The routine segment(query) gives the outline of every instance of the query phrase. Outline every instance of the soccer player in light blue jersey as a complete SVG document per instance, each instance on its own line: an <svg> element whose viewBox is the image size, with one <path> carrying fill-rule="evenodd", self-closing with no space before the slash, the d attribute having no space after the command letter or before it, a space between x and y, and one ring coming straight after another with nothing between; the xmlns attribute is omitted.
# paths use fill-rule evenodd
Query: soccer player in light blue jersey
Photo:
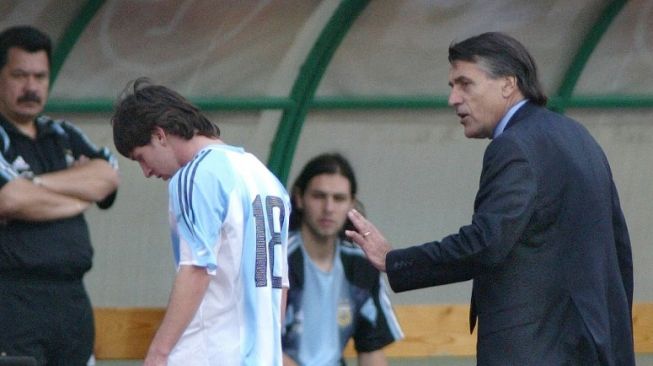
<svg viewBox="0 0 653 366"><path fill-rule="evenodd" d="M145 360L145 365L282 365L281 328L288 285L287 244L290 204L288 195L280 182L258 159L241 148L228 145L221 140L219 128L212 123L194 106L176 92L145 79L136 79L119 101L112 119L114 143L121 154L139 163L145 176L169 180L170 225L177 273L164 319L153 339Z"/></svg>
<svg viewBox="0 0 653 366"><path fill-rule="evenodd" d="M292 188L292 212L290 222L291 229L288 253L290 287L283 334L284 366L344 366L343 351L351 338L357 353L357 366L388 366L383 350L384 347L403 338L403 333L391 306L384 283L378 271L367 261L362 250L344 239L344 229L347 225L347 212L356 206L357 183L352 167L342 155L335 153L327 153L316 156L307 163L297 177Z"/></svg>

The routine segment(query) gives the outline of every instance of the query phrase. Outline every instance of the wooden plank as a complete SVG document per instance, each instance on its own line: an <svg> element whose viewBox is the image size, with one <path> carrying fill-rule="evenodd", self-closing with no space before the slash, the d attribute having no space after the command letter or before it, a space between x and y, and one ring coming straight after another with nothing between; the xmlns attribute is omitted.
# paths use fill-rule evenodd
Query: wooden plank
<svg viewBox="0 0 653 366"><path fill-rule="evenodd" d="M388 346L385 351L389 358L400 357L471 356L475 355L476 334L469 335L468 314L468 305L439 305L394 305L396 313L405 335L405 339ZM149 344L163 317L164 309L160 308L95 308L96 336L95 357L100 360L143 359L147 351ZM635 303L633 309L633 320L635 349L637 353L653 353L653 303ZM351 341L345 351L345 357L356 357Z"/></svg>
<svg viewBox="0 0 653 366"><path fill-rule="evenodd" d="M636 353L653 353L653 303L635 303L633 306L633 326L635 349Z"/></svg>
<svg viewBox="0 0 653 366"><path fill-rule="evenodd" d="M159 308L94 308L96 333L95 348L95 358L103 360L113 360L143 359L148 349L150 342L159 326L164 314L165 309Z"/></svg>
<svg viewBox="0 0 653 366"><path fill-rule="evenodd" d="M394 309L405 336L403 340L392 344L385 348L385 352L388 357L422 357L446 355L466 356L475 355L476 333L469 335L469 305L395 305ZM353 342L349 341L344 356L349 357L356 356L353 347Z"/></svg>

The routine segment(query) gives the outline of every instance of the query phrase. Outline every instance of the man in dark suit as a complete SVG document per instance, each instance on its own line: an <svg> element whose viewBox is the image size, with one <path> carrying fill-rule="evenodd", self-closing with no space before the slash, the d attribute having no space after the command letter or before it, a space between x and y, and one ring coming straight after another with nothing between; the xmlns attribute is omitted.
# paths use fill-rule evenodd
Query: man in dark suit
<svg viewBox="0 0 653 366"><path fill-rule="evenodd" d="M538 81L535 63L525 48L515 39L500 33L485 33L451 45L449 51L451 92L448 103L455 108L467 138L492 138L486 150L471 224L462 227L458 233L423 245L393 250L383 236L370 222L353 210L349 215L356 228L346 234L363 248L372 264L386 273L391 287L398 292L473 279L470 325L472 331L478 318L477 365L634 365L632 322L633 269L629 235L606 156L585 128L573 120L545 109L546 99Z"/></svg>

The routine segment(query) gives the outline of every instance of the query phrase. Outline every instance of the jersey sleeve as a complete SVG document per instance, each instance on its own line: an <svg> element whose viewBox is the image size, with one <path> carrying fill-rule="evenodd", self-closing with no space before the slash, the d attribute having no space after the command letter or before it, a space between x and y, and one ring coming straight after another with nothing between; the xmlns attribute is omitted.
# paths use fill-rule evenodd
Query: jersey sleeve
<svg viewBox="0 0 653 366"><path fill-rule="evenodd" d="M0 190L7 183L15 178L19 176L19 175L9 162L8 163L3 154L0 154Z"/></svg>
<svg viewBox="0 0 653 366"><path fill-rule="evenodd" d="M9 136L6 132L3 127L0 126L0 189L7 183L15 178L19 176L19 174L7 160L5 156L5 151L10 142L9 141Z"/></svg>
<svg viewBox="0 0 653 366"><path fill-rule="evenodd" d="M81 156L85 156L91 159L102 159L108 162L114 169L118 170L118 161L115 155L106 147L97 147L87 136L82 130L70 123L65 121L55 122L55 128L63 135L69 146L73 159L78 160ZM103 200L96 203L99 208L106 209L112 206L115 200L117 194L117 190L110 194Z"/></svg>
<svg viewBox="0 0 653 366"><path fill-rule="evenodd" d="M193 161L175 175L169 184L169 190L171 213L174 223L179 247L178 258L178 265L192 265L205 267L208 274L215 274L217 267L217 256L220 246L220 230L225 220L229 203L230 183L224 181L227 177L217 177L215 172L203 168L199 161Z"/></svg>
<svg viewBox="0 0 653 366"><path fill-rule="evenodd" d="M99 147L94 144L82 130L70 123L65 121L60 122L60 126L67 136L70 145L71 151L75 159L79 159L82 155L92 159L97 159L97 158L105 160L111 164L116 169L118 169L118 163L114 154L106 147Z"/></svg>

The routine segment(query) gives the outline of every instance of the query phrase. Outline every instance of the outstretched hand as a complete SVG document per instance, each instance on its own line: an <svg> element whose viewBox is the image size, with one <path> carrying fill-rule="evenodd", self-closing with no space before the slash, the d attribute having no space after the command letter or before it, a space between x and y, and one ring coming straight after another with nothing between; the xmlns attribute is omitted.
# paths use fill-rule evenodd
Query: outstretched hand
<svg viewBox="0 0 653 366"><path fill-rule="evenodd" d="M345 230L347 237L362 248L371 264L380 271L385 272L386 268L386 262L385 264L386 255L392 248L377 228L368 220L356 210L353 209L348 212L348 216L357 231L351 230Z"/></svg>

